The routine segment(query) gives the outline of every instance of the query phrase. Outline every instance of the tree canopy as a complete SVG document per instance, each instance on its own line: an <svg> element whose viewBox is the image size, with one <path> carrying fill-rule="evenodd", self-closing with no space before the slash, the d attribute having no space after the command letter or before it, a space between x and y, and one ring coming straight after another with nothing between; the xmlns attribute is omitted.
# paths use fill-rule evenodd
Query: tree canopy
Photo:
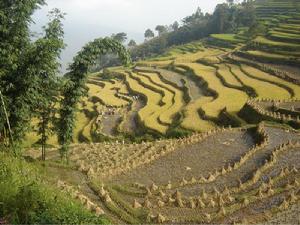
<svg viewBox="0 0 300 225"><path fill-rule="evenodd" d="M129 47L135 47L137 44L135 40L131 39L128 44Z"/></svg>
<svg viewBox="0 0 300 225"><path fill-rule="evenodd" d="M68 145L72 142L76 116L76 111L77 105L80 99L85 93L85 84L88 72L90 67L94 65L98 57L107 53L108 52L112 52L116 53L124 65L129 65L131 62L130 56L125 47L119 42L113 39L107 38L99 38L87 44L77 55L74 59L73 63L69 66L69 72L65 76L65 82L62 93L63 98L62 98L60 111L59 132L58 134L59 142L61 145L61 154L65 157L68 150Z"/></svg>
<svg viewBox="0 0 300 225"><path fill-rule="evenodd" d="M155 29L158 33L159 36L167 32L167 27L163 25L157 25Z"/></svg>
<svg viewBox="0 0 300 225"><path fill-rule="evenodd" d="M154 32L150 29L147 29L145 32L144 36L146 39L150 39L154 37L155 36Z"/></svg>
<svg viewBox="0 0 300 225"><path fill-rule="evenodd" d="M124 32L119 32L121 33L113 34L112 34L111 38L121 43L124 43L127 39L127 34Z"/></svg>
<svg viewBox="0 0 300 225"><path fill-rule="evenodd" d="M183 18L181 27L178 22L176 22L169 26L165 25L160 25L156 27L156 32L158 30L159 36L155 37L154 33L148 28L145 33L146 42L131 49L132 58L137 59L160 54L167 48L176 45L184 44L196 40L207 37L211 34L220 33L235 33L239 28L246 27L257 26L256 16L254 4L254 1L250 0L245 0L240 3L237 1L228 0L226 3L218 4L212 14L204 14L200 8L197 8L196 12L191 15Z"/></svg>
<svg viewBox="0 0 300 225"><path fill-rule="evenodd" d="M48 88L56 86L59 64L57 60L64 46L63 39L64 34L61 21L64 15L57 9L50 12L49 15L50 22L44 28L44 34L35 41L31 41L29 27L31 22L31 16L35 10L45 3L41 0L30 0L26 1L1 1L0 6L1 25L0 30L0 89L3 101L0 110L0 115L6 114L6 120L0 119L0 133L5 135L5 130L10 126L12 139L19 143L24 139L25 135L31 128L31 122L32 118L41 116L42 111L45 115L45 110L49 105L57 93L52 92L47 92Z"/></svg>

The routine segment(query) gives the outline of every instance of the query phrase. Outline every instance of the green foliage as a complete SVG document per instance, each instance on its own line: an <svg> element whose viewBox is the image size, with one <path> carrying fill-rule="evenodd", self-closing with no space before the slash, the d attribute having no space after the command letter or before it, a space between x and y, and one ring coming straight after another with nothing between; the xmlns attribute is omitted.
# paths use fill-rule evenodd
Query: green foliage
<svg viewBox="0 0 300 225"><path fill-rule="evenodd" d="M121 33L113 34L111 37L111 38L121 43L124 43L127 39L127 34L123 32L119 32Z"/></svg>
<svg viewBox="0 0 300 225"><path fill-rule="evenodd" d="M214 12L211 20L211 24L214 28L217 34L218 33L225 33L229 31L232 32L233 28L233 26L232 22L234 14L232 13L230 8L226 3L222 4L217 5L217 6Z"/></svg>
<svg viewBox="0 0 300 225"><path fill-rule="evenodd" d="M85 84L87 77L88 72L90 67L95 64L96 61L99 56L104 54L109 51L117 53L120 59L124 65L129 65L131 61L130 57L125 47L120 43L112 39L107 38L101 39L101 38L87 44L77 55L74 59L74 61L69 67L70 72L65 75L65 82L62 93L63 97L61 103L60 115L59 128L58 134L59 142L62 146L61 151L62 156L66 157L67 150L69 145L72 141L73 133L75 125L75 117L77 105L80 99L85 93Z"/></svg>
<svg viewBox="0 0 300 225"><path fill-rule="evenodd" d="M128 47L135 47L137 44L135 40L131 39L128 44Z"/></svg>
<svg viewBox="0 0 300 225"><path fill-rule="evenodd" d="M250 28L249 26L248 35L253 38L257 36L261 36L266 34L267 30L266 26L263 23L258 22L254 23Z"/></svg>
<svg viewBox="0 0 300 225"><path fill-rule="evenodd" d="M163 34L167 32L167 27L162 25L157 25L155 29L158 33L160 37L162 34Z"/></svg>
<svg viewBox="0 0 300 225"><path fill-rule="evenodd" d="M144 36L146 39L150 39L154 37L155 36L153 31L151 29L147 29L145 32Z"/></svg>
<svg viewBox="0 0 300 225"><path fill-rule="evenodd" d="M204 18L204 15L201 9L201 8L198 7L195 13L190 16L185 17L182 21L184 24L185 25L189 25L187 26L201 22Z"/></svg>
<svg viewBox="0 0 300 225"><path fill-rule="evenodd" d="M44 178L38 175L41 172L36 168L32 166L20 159L13 158L3 153L0 153L0 161L1 165L0 170L0 218L4 218L8 223L15 224L81 224L86 223L99 224L108 223L103 217L97 217L83 208L80 204L72 200L70 196L62 193L43 182Z"/></svg>
<svg viewBox="0 0 300 225"><path fill-rule="evenodd" d="M55 96L57 96L57 85L58 81L56 77L59 65L57 61L63 47L63 31L61 22L63 15L57 8L49 13L50 21L44 29L44 36L37 39L34 43L30 41L29 27L31 22L30 18L36 8L38 8L45 3L41 0L30 0L28 1L5 1L0 3L0 15L2 16L0 32L0 87L4 97L4 105L8 105L8 120L11 126L13 135L13 139L20 143L27 132L31 129L30 122L33 117L42 117L43 121L39 127L40 134L43 134L42 142L45 143L46 138L46 132L50 119L51 109L50 105L54 105ZM7 121L0 120L0 133L8 126ZM3 113L3 107L1 107L1 116Z"/></svg>
<svg viewBox="0 0 300 225"><path fill-rule="evenodd" d="M172 29L175 31L177 31L179 28L179 24L176 20L172 25Z"/></svg>
<svg viewBox="0 0 300 225"><path fill-rule="evenodd" d="M250 27L256 20L254 1L245 1L241 3L232 4L232 0L227 3L218 4L213 14L204 14L199 7L191 16L186 17L182 20L183 24L182 26L175 22L171 27L173 29L167 29L166 26L161 25L156 28L160 35L154 39L154 33L148 29L145 34L146 42L131 49L132 58L137 59L143 59L147 57L152 57L156 55L161 54L168 48L174 45L179 45L187 43L207 37L211 34L230 33L236 33L240 27Z"/></svg>
<svg viewBox="0 0 300 225"><path fill-rule="evenodd" d="M9 110L8 112L15 138L18 139L23 136L24 133L28 127L28 122L33 94L28 92L32 86L28 79L30 75L28 73L31 68L30 63L28 66L28 70L23 71L23 63L28 60L29 55L33 48L30 42L29 33L29 27L31 20L30 18L33 12L39 7L44 4L44 0L30 0L26 1L0 1L0 17L1 15L0 24L0 86L4 99L5 105L7 105ZM6 126L5 121L1 120L0 128ZM3 114L2 106L0 112ZM2 128L0 132L4 132Z"/></svg>
<svg viewBox="0 0 300 225"><path fill-rule="evenodd" d="M59 64L57 61L63 47L64 47L63 36L64 32L63 32L61 20L65 17L58 9L54 9L49 15L51 21L45 29L45 37L37 41L36 44L39 48L44 49L41 64L36 66L39 66L40 70L37 74L39 75L39 79L37 89L37 96L38 100L35 105L35 116L39 118L38 129L38 133L41 137L40 141L42 145L42 157L45 161L45 151L46 143L50 135L54 129L52 125L55 123L55 115L56 111L55 107L58 103L59 89L59 80L57 77L57 75Z"/></svg>
<svg viewBox="0 0 300 225"><path fill-rule="evenodd" d="M242 1L244 2L240 5L243 7L239 7L239 9L237 13L236 20L238 27L249 27L253 25L256 21L257 20L256 15L254 1L250 0L246 1Z"/></svg>
<svg viewBox="0 0 300 225"><path fill-rule="evenodd" d="M222 40L233 43L242 43L245 41L240 39L234 34L213 34L210 36L216 39Z"/></svg>

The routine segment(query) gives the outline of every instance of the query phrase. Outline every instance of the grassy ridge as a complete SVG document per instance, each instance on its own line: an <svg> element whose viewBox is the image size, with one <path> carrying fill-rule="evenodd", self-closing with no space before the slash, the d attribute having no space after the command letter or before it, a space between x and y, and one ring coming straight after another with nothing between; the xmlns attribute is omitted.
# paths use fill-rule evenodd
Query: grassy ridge
<svg viewBox="0 0 300 225"><path fill-rule="evenodd" d="M94 214L83 208L80 203L72 199L71 195L66 193L62 193L55 187L53 187L47 177L39 167L27 163L21 159L14 158L0 151L0 162L1 166L0 175L0 200L1 204L0 211L0 218L9 218L8 221L11 224L109 224L108 220L102 216L98 217Z"/></svg>

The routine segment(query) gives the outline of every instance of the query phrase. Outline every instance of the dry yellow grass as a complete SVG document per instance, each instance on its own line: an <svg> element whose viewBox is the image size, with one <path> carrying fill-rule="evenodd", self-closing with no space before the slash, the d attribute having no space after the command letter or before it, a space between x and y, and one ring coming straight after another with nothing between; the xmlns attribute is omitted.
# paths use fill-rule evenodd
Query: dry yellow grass
<svg viewBox="0 0 300 225"><path fill-rule="evenodd" d="M161 121L164 123L171 124L173 120L174 115L180 111L185 104L183 98L183 92L180 90L176 88L161 81L160 77L155 73L142 73L146 76L147 76L155 85L156 83L158 88L159 86L164 88L165 92L169 92L173 96L171 102L172 100L172 103L170 107L164 112L159 116L160 121Z"/></svg>
<svg viewBox="0 0 300 225"><path fill-rule="evenodd" d="M114 84L110 82L100 81L105 85L103 88L98 85L92 84L87 84L87 85L89 89L89 95L98 97L105 105L119 107L123 106L128 105L128 102L122 99L115 96L117 92L116 88L120 88L123 86L121 82L118 81Z"/></svg>
<svg viewBox="0 0 300 225"><path fill-rule="evenodd" d="M73 139L74 143L78 143L79 141L78 140L79 134L82 130L84 135L87 139L90 139L90 132L87 130L91 127L86 127L90 124L92 124L90 119L86 117L85 113L81 110L85 109L91 111L95 110L94 109L94 105L92 102L88 101L88 98L84 97L81 102L78 106L78 110L79 110L76 114L76 121L74 131ZM28 148L26 147L30 147L36 143L40 138L35 130L32 131L26 134L25 139L23 143L23 147ZM51 135L50 135L48 140L47 143L49 145L57 146L58 144L57 134L53 134ZM35 128L38 122L38 118L34 118L31 123L34 128ZM82 102L84 102L84 106L83 107Z"/></svg>
<svg viewBox="0 0 300 225"><path fill-rule="evenodd" d="M207 116L212 117L218 117L219 113L226 107L228 112L235 113L239 111L243 106L246 102L248 97L245 93L239 90L234 89L225 87L221 82L216 76L216 72L215 68L194 63L187 63L183 64L194 70L195 74L200 77L204 79L208 84L209 88L214 90L220 95L213 101L205 104L201 107L205 112Z"/></svg>
<svg viewBox="0 0 300 225"><path fill-rule="evenodd" d="M299 86L284 80L271 75L264 72L255 68L246 65L242 65L242 69L253 76L264 79L269 81L278 83L279 84L284 85L290 88L294 91L295 95L296 98L300 98L300 88ZM293 96L288 96L291 97Z"/></svg>
<svg viewBox="0 0 300 225"><path fill-rule="evenodd" d="M120 88L119 91L121 94L129 94L129 92L127 86L124 84L123 84L118 88Z"/></svg>
<svg viewBox="0 0 300 225"><path fill-rule="evenodd" d="M167 66L173 62L173 60L168 60L170 59L163 61L140 61L136 64L139 66L144 66L149 67L158 66L162 67Z"/></svg>
<svg viewBox="0 0 300 225"><path fill-rule="evenodd" d="M133 91L139 93L143 95L147 98L147 103L145 107L144 107L138 112L141 122L143 122L145 126L156 131L160 133L166 133L168 126L163 125L158 122L158 118L162 107L159 105L162 99L162 98L161 94L160 94L142 86L138 81L132 78L127 74L124 74L125 78L129 85L132 90Z"/></svg>
<svg viewBox="0 0 300 225"><path fill-rule="evenodd" d="M75 143L79 142L78 141L78 138L80 133L83 132L84 136L88 139L90 139L90 133L86 131L84 133L85 128L87 129L88 126L91 121L85 114L82 110L85 109L90 111L94 111L94 105L91 101L90 103L86 97L82 99L82 101L84 104L85 105L80 104L78 108L79 110L76 114L76 125L74 130L74 134L73 138Z"/></svg>
<svg viewBox="0 0 300 225"><path fill-rule="evenodd" d="M218 64L218 71L219 73L224 79L228 84L240 87L242 87L242 85L233 75L230 71L228 67L224 64L220 64L219 66Z"/></svg>
<svg viewBox="0 0 300 225"><path fill-rule="evenodd" d="M85 138L89 141L91 142L92 141L91 134L93 124L96 118L95 118L91 120L90 119L87 125L83 128L82 133Z"/></svg>
<svg viewBox="0 0 300 225"><path fill-rule="evenodd" d="M234 74L240 78L244 84L251 87L255 90L259 97L260 98L269 98L277 100L280 99L285 99L290 97L290 94L284 89L277 86L273 84L255 79L252 78L248 76L240 70L239 66L233 65L228 65L230 66Z"/></svg>
<svg viewBox="0 0 300 225"><path fill-rule="evenodd" d="M200 132L209 130L213 129L216 125L213 122L206 120L201 119L199 115L198 110L204 105L208 103L214 99L211 97L202 97L188 104L184 109L184 118L181 124L182 127L187 129L189 130L198 131Z"/></svg>
<svg viewBox="0 0 300 225"><path fill-rule="evenodd" d="M203 50L205 51L201 51L194 53L182 54L176 55L175 63L188 63L198 61L196 60L207 58L207 59L211 58L215 58L217 56L224 54L224 52L218 49L213 49L207 48Z"/></svg>
<svg viewBox="0 0 300 225"><path fill-rule="evenodd" d="M152 80L150 79L146 76L140 75L141 74L132 73L132 76L135 78L140 80L143 85L147 88L150 87L149 89L155 92L163 94L162 95L162 103L164 104L163 106L165 110L172 106L173 96L174 96L173 93L164 88L160 87L150 81Z"/></svg>
<svg viewBox="0 0 300 225"><path fill-rule="evenodd" d="M200 59L204 59L213 61L213 62L217 61L218 62L217 56L224 54L224 51L223 51L219 49L205 48L201 50L203 51L198 51L194 53L193 52L187 53L183 53L180 51L172 51L170 56L158 58L154 61L148 60L150 61L142 61L138 62L138 65L149 66L147 67L158 66L166 66L172 63L172 62L179 63L189 63L194 62Z"/></svg>

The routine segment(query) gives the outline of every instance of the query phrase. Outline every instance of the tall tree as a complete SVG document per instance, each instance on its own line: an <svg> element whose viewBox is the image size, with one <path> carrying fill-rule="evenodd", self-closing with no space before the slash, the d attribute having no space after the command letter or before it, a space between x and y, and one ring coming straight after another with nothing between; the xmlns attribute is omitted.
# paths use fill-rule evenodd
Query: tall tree
<svg viewBox="0 0 300 225"><path fill-rule="evenodd" d="M29 26L31 22L31 16L38 7L44 4L44 0L29 0L25 2L21 1L0 1L0 80L0 89L2 101L2 107L0 107L1 114L6 114L6 119L0 121L2 131L6 129L9 123L11 126L12 134L15 139L19 139L24 133L25 128L28 126L28 122L23 124L23 119L27 115L28 110L24 107L19 107L14 104L18 97L22 97L22 93L26 92L25 87L16 85L16 76L21 76L22 72L19 69L20 64L30 45L29 30ZM11 107L4 107L9 106Z"/></svg>
<svg viewBox="0 0 300 225"><path fill-rule="evenodd" d="M257 22L255 23L249 28L247 33L250 38L254 38L259 35L261 36L266 35L267 31L267 27L262 23L261 22Z"/></svg>
<svg viewBox="0 0 300 225"><path fill-rule="evenodd" d="M172 25L172 29L175 31L177 31L179 28L179 24L176 20Z"/></svg>
<svg viewBox="0 0 300 225"><path fill-rule="evenodd" d="M6 112L8 119L12 131L13 139L19 142L24 138L25 134L30 128L32 116L36 116L37 107L44 96L44 89L40 89L41 80L45 80L45 74L52 74L57 67L55 61L59 53L62 46L61 39L62 32L59 21L61 19L58 12L45 30L45 37L41 38L34 42L30 41L30 34L29 27L31 22L31 17L34 11L44 4L44 0L27 0L25 1L1 1L0 4L0 59L0 88L2 95L2 105L10 105ZM7 125L3 125L2 119L0 127L7 127Z"/></svg>
<svg viewBox="0 0 300 225"><path fill-rule="evenodd" d="M234 0L226 0L227 3L231 8L234 4Z"/></svg>
<svg viewBox="0 0 300 225"><path fill-rule="evenodd" d="M131 48L137 46L137 45L136 41L132 39L132 40L129 41L128 46L129 47Z"/></svg>
<svg viewBox="0 0 300 225"><path fill-rule="evenodd" d="M1 103L0 112L0 142L5 144L5 146L12 145L12 147L14 147L14 143L13 138L12 131L9 119L7 106L6 105L4 101L4 97L0 88L0 99ZM6 128L7 126L7 130ZM8 133L8 135L6 134ZM7 131L8 129L8 132Z"/></svg>
<svg viewBox="0 0 300 225"><path fill-rule="evenodd" d="M60 151L63 158L67 159L67 154L69 147L70 143L72 142L75 123L75 118L77 106L81 97L82 97L85 91L85 84L87 77L88 72L90 67L94 65L99 55L103 55L109 51L117 53L124 65L128 65L131 61L129 54L124 46L119 42L115 40L107 38L101 39L101 38L87 44L77 55L74 59L74 61L69 68L69 72L65 76L65 84L63 88L61 104L58 137L61 147Z"/></svg>
<svg viewBox="0 0 300 225"><path fill-rule="evenodd" d="M113 34L111 37L111 38L121 43L124 43L127 39L127 34L123 32L119 32L121 33Z"/></svg>
<svg viewBox="0 0 300 225"><path fill-rule="evenodd" d="M154 33L151 29L147 29L144 34L145 39L148 40L154 37L155 35Z"/></svg>
<svg viewBox="0 0 300 225"><path fill-rule="evenodd" d="M195 13L194 13L190 16L185 17L182 21L184 25L189 26L199 23L204 17L204 15L200 7L198 7Z"/></svg>
<svg viewBox="0 0 300 225"><path fill-rule="evenodd" d="M254 3L254 1L250 0L242 2L241 7L238 8L236 19L237 26L242 27L250 27L256 24L257 20L256 15L256 11Z"/></svg>
<svg viewBox="0 0 300 225"><path fill-rule="evenodd" d="M46 160L46 144L49 136L52 132L55 118L56 107L58 102L59 92L59 80L57 76L59 66L58 59L62 50L64 46L63 37L64 35L62 22L61 21L65 16L57 9L53 9L49 14L50 21L46 27L44 27L45 36L39 39L35 44L37 49L39 49L37 53L42 52L41 60L38 66L37 74L39 75L39 85L36 87L38 92L37 97L38 101L36 102L35 109L35 116L39 119L38 128L38 133L41 137L40 142L42 146L42 160Z"/></svg>
<svg viewBox="0 0 300 225"><path fill-rule="evenodd" d="M25 1L0 1L0 24L0 80L1 106L10 105L4 112L6 116L6 124L1 120L0 129L7 129L11 130L12 136L11 140L15 140L18 144L24 139L26 132L31 130L31 122L33 117L45 118L39 125L42 136L45 136L49 120L45 120L48 114L48 110L53 101L54 91L54 87L57 82L56 77L59 65L57 61L63 47L63 33L61 21L63 19L63 15L60 11L56 9L49 13L50 21L44 29L44 36L35 41L31 41L29 27L31 22L31 17L34 11L45 3L43 0L29 0ZM44 147L46 142L46 138L42 138ZM2 113L4 107L0 107L0 113Z"/></svg>
<svg viewBox="0 0 300 225"><path fill-rule="evenodd" d="M158 33L159 37L160 36L165 33L167 32L167 27L163 25L157 25L155 29Z"/></svg>
<svg viewBox="0 0 300 225"><path fill-rule="evenodd" d="M225 33L229 31L231 27L230 19L229 19L231 15L230 14L230 9L228 5L229 4L223 3L225 4L218 4L213 14L212 19L212 25L210 26L214 27L215 33Z"/></svg>

